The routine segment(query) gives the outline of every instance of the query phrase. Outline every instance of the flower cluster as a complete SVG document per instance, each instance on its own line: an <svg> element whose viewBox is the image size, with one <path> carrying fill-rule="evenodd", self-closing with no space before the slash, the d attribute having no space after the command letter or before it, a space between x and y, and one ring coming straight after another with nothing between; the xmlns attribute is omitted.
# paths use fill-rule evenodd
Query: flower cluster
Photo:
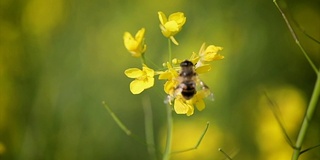
<svg viewBox="0 0 320 160"><path fill-rule="evenodd" d="M209 89L205 89L197 91L194 96L190 99L185 99L181 93L182 92L178 92L177 87L181 82L181 78L180 74L182 68L174 69L168 61L166 64L167 70L159 74L159 80L167 80L164 86L164 90L168 96L169 103L172 104L171 100L174 101L174 109L177 114L181 114L192 115L194 112L194 106L200 111L205 108L205 104L203 99L211 95L212 94ZM211 45L205 48L205 44L203 44L198 54L193 53L189 60L191 63L195 64L194 68L196 75L201 74L207 72L211 70L211 64L207 63L215 60L219 60L225 57L217 53L223 48ZM181 64L182 60L173 59L173 64ZM201 81L196 79L196 81L200 81L200 85L204 85Z"/></svg>
<svg viewBox="0 0 320 160"><path fill-rule="evenodd" d="M197 54L193 52L191 57L187 60L192 65L191 67L192 77L187 80L192 82L182 85L184 87L180 87L184 78L182 72L182 67L178 66L186 60L170 59L164 64L165 70L156 71L147 66L145 62L144 55L146 51L146 45L144 42L145 29L143 28L138 31L134 38L129 32L125 32L123 38L126 49L130 52L133 57L137 57L142 59L142 69L132 68L125 70L125 76L135 79L130 84L130 91L134 94L140 94L146 89L151 88L154 84L154 76L157 75L159 80L166 80L164 86L164 90L168 97L167 101L174 109L177 114L185 114L188 116L193 115L195 106L200 111L204 109L205 107L204 99L212 94L207 87L202 81L196 79L198 74L206 73L211 70L211 66L210 62L223 59L225 57L217 53L222 50L222 47L212 45L206 46L204 43ZM160 29L163 35L173 43L177 45L179 44L174 37L178 33L182 30L182 28L186 21L186 18L182 12L177 12L172 14L167 18L163 12L158 12L160 23ZM190 98L187 98L181 93L185 90L189 89L194 89L194 93L190 95ZM201 84L203 89L197 89L196 82Z"/></svg>

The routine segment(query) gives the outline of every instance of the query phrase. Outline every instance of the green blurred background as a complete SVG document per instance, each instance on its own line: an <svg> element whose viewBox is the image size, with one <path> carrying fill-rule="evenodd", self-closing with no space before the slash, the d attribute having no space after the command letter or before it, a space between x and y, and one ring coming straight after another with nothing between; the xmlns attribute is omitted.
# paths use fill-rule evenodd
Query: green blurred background
<svg viewBox="0 0 320 160"><path fill-rule="evenodd" d="M220 53L225 56L224 60L213 63L214 69L201 77L215 94L215 101L206 101L207 107L203 112L196 111L192 117L173 114L174 124L173 151L188 148L194 146L204 129L207 121L212 124L198 149L190 152L172 155L172 159L222 159L226 158L217 149L221 148L231 155L236 155L234 159L289 159L293 151L286 142L266 100L265 91L278 104L290 138L295 141L300 125L314 86L316 75L295 43L280 14L271 0L247 0L243 1L223 0L212 1L208 0L191 1L175 0L154 1L106 0L65 0L0 0L0 159L69 159L150 159L146 147L125 134L116 124L100 102L105 101L122 121L138 136L145 137L142 101L149 98L153 110L155 139L158 159L164 148L166 125L163 85L164 81L156 81L156 86L147 90L140 95L132 95L129 90L130 79L123 74L124 70L131 67L141 67L140 60L131 57L124 47L122 37L124 32L128 31L135 34L142 27L146 28L147 59L160 65L167 60L167 41L160 32L157 12L162 11L167 14L179 11L186 13L187 21L182 31L175 37L181 45L172 47L174 56L180 59L188 58L193 51L197 52L203 42L224 47ZM320 40L320 2L317 0L301 2L297 0L280 4L301 27L316 39ZM320 143L320 110L318 106L302 147L306 148ZM304 47L318 68L320 63L320 46L294 27ZM300 159L320 159L319 148L303 154Z"/></svg>

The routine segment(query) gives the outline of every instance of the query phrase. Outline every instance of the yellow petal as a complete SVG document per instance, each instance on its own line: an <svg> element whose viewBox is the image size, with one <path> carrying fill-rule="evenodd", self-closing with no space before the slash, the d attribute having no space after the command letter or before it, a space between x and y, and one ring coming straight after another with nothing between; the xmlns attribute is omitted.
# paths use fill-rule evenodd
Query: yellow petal
<svg viewBox="0 0 320 160"><path fill-rule="evenodd" d="M200 53L203 61L207 61L209 62L215 60L219 60L224 58L224 56L220 56L222 55L218 54L218 51L222 50L224 48L216 46L212 45L211 45L209 46L208 46L204 52Z"/></svg>
<svg viewBox="0 0 320 160"><path fill-rule="evenodd" d="M147 77L143 82L143 88L146 89L147 89L153 86L154 84L154 78L152 77Z"/></svg>
<svg viewBox="0 0 320 160"><path fill-rule="evenodd" d="M124 35L124 44L127 50L132 51L132 50L136 50L136 49L138 45L138 44L129 32L125 32Z"/></svg>
<svg viewBox="0 0 320 160"><path fill-rule="evenodd" d="M211 65L209 64L203 64L203 65L196 68L196 73L201 74L201 73L205 73L211 70Z"/></svg>
<svg viewBox="0 0 320 160"><path fill-rule="evenodd" d="M142 76L143 75L143 71L139 70L141 69L135 68L130 68L126 70L124 71L126 72L124 72L127 77L132 78L137 78Z"/></svg>
<svg viewBox="0 0 320 160"><path fill-rule="evenodd" d="M175 89L176 85L176 81L171 80L167 81L164 85L164 90L166 93L167 94L172 95L172 97L174 93L173 93Z"/></svg>
<svg viewBox="0 0 320 160"><path fill-rule="evenodd" d="M168 21L170 22L165 23L164 27L171 32L178 32L179 31L179 27L177 23L178 22L172 21Z"/></svg>
<svg viewBox="0 0 320 160"><path fill-rule="evenodd" d="M187 114L189 110L190 106L189 108L188 104L184 103L184 101L182 99L178 98L176 98L174 102L174 109L177 114Z"/></svg>
<svg viewBox="0 0 320 160"><path fill-rule="evenodd" d="M194 51L189 59L193 64L196 64L199 60L200 58Z"/></svg>
<svg viewBox="0 0 320 160"><path fill-rule="evenodd" d="M171 36L171 32L170 31L166 29L164 25L161 24L159 25L162 33L165 37L170 37Z"/></svg>
<svg viewBox="0 0 320 160"><path fill-rule="evenodd" d="M172 74L168 71L164 71L166 72L161 73L158 78L159 80L170 79L172 78Z"/></svg>
<svg viewBox="0 0 320 160"><path fill-rule="evenodd" d="M205 52L211 52L216 53L224 48L221 47L212 45L210 45L206 48Z"/></svg>
<svg viewBox="0 0 320 160"><path fill-rule="evenodd" d="M131 82L130 85L130 91L134 94L139 94L145 89L144 86L144 85L143 81L137 80L135 80Z"/></svg>
<svg viewBox="0 0 320 160"><path fill-rule="evenodd" d="M159 19L161 24L164 25L167 21L167 19L164 13L160 11L159 10L158 15Z"/></svg>
<svg viewBox="0 0 320 160"><path fill-rule="evenodd" d="M202 55L204 53L206 44L204 42L200 48L199 53L199 55Z"/></svg>
<svg viewBox="0 0 320 160"><path fill-rule="evenodd" d="M143 28L141 29L136 33L135 38L139 43L141 43L144 37L145 29L146 28Z"/></svg>
<svg viewBox="0 0 320 160"><path fill-rule="evenodd" d="M195 104L196 108L200 111L203 111L201 110L205 109L205 104L203 100L201 99L199 99Z"/></svg>
<svg viewBox="0 0 320 160"><path fill-rule="evenodd" d="M133 39L132 35L128 32L125 32L123 38L124 40L129 39Z"/></svg>
<svg viewBox="0 0 320 160"><path fill-rule="evenodd" d="M153 77L154 75L154 70L149 68L145 65L143 65L143 71L148 75L146 76Z"/></svg>
<svg viewBox="0 0 320 160"><path fill-rule="evenodd" d="M141 54L145 52L146 50L146 45L144 43L144 37L145 29L143 28L136 33L135 38L133 37L132 36L129 32L125 32L123 37L124 41L124 44L126 48L132 55L132 56L137 57L141 57Z"/></svg>
<svg viewBox="0 0 320 160"><path fill-rule="evenodd" d="M167 69L164 73L163 71L159 76L159 79L176 79L178 76L178 72L173 68L172 67L170 63L168 61L166 65L168 69L168 71Z"/></svg>
<svg viewBox="0 0 320 160"><path fill-rule="evenodd" d="M176 45L180 45L179 44L173 36L170 36L171 41Z"/></svg>
<svg viewBox="0 0 320 160"><path fill-rule="evenodd" d="M193 115L194 111L194 108L191 106L186 114L188 116L189 116Z"/></svg>
<svg viewBox="0 0 320 160"><path fill-rule="evenodd" d="M178 12L171 14L169 17L169 21L176 21L178 23L179 27L181 27L185 24L186 20L186 16L185 18L184 13L180 12Z"/></svg>

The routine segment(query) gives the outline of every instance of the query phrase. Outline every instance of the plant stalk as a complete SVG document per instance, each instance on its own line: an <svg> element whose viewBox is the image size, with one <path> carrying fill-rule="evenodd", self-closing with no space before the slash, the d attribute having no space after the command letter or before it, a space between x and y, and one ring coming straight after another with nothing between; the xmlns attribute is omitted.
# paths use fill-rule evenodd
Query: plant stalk
<svg viewBox="0 0 320 160"><path fill-rule="evenodd" d="M302 125L299 132L295 147L297 148L293 151L292 160L298 160L304 139L311 120L313 115L316 108L320 93L320 72L318 72L317 76L317 80L312 94L310 102L307 109L306 114L303 121Z"/></svg>
<svg viewBox="0 0 320 160"><path fill-rule="evenodd" d="M312 68L315 72L316 73L318 73L318 69L317 68L306 52L300 43L300 42L296 34L290 24L286 16L278 4L276 0L273 0L274 3L281 14L290 32L293 37L293 38L300 49L309 63Z"/></svg>
<svg viewBox="0 0 320 160"><path fill-rule="evenodd" d="M171 151L172 139L173 124L172 113L172 109L170 105L169 104L166 106L167 110L167 133L166 146L165 151L163 156L163 160L169 160L170 158Z"/></svg>
<svg viewBox="0 0 320 160"><path fill-rule="evenodd" d="M168 61L171 65L172 63L172 56L171 45L171 41L168 37L168 50L169 52Z"/></svg>

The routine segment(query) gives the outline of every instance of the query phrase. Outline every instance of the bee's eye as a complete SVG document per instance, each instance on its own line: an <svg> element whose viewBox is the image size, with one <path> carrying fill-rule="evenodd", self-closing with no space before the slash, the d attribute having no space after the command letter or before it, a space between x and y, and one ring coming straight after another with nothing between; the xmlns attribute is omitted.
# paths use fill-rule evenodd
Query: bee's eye
<svg viewBox="0 0 320 160"><path fill-rule="evenodd" d="M186 60L180 63L181 68L182 67L186 67L193 66L193 63L190 61Z"/></svg>

